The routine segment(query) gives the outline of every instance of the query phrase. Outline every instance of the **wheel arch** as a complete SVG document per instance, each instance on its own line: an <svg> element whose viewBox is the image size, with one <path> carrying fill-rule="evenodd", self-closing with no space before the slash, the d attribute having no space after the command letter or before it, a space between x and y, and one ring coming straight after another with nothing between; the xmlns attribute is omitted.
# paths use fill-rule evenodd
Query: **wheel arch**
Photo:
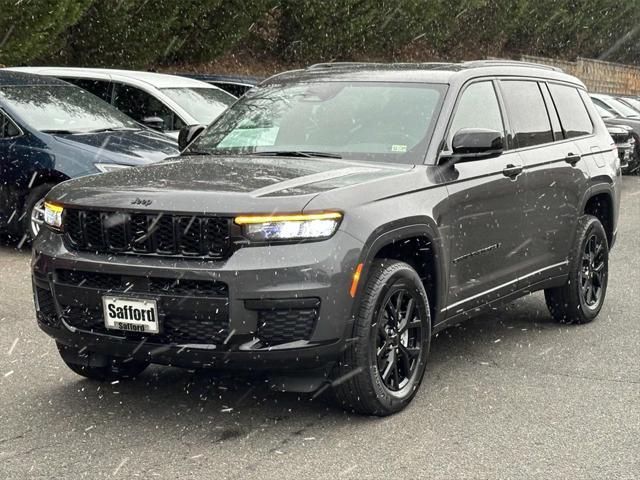
<svg viewBox="0 0 640 480"><path fill-rule="evenodd" d="M605 230L610 248L615 240L615 212L614 195L610 185L606 183L601 183L591 187L583 199L580 212L585 214L592 215L599 219Z"/></svg>
<svg viewBox="0 0 640 480"><path fill-rule="evenodd" d="M445 253L441 236L434 220L427 217L414 217L405 219L400 222L391 222L381 226L372 233L365 243L359 262L363 264L360 279L354 300L354 314L362 294L364 285L374 261L380 258L391 258L407 262L416 269L422 280L428 294L433 326L439 321L439 313L446 301L447 283Z"/></svg>

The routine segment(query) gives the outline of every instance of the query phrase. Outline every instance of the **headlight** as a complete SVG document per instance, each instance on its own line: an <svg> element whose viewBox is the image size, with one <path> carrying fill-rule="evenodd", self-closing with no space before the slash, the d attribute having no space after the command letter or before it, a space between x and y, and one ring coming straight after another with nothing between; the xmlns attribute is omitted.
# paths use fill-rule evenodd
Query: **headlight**
<svg viewBox="0 0 640 480"><path fill-rule="evenodd" d="M60 230L62 226L62 214L64 210L63 207L53 203L45 202L44 207L45 207L44 218L45 223L49 226L56 230Z"/></svg>
<svg viewBox="0 0 640 480"><path fill-rule="evenodd" d="M105 173L116 171L128 168L130 168L130 165L112 164L100 163L96 163L95 166L100 172Z"/></svg>
<svg viewBox="0 0 640 480"><path fill-rule="evenodd" d="M284 215L254 216L237 216L234 222L242 227L243 234L248 240L256 242L265 242L283 240L323 239L332 236L337 229L342 218L342 214L338 212L327 212L323 213Z"/></svg>

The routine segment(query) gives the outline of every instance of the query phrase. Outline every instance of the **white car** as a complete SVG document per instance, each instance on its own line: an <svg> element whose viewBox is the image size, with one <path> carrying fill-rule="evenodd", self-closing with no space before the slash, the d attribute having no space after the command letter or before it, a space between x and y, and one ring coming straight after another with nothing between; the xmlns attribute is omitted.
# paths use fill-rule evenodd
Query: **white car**
<svg viewBox="0 0 640 480"><path fill-rule="evenodd" d="M640 112L620 101L612 96L604 94L589 94L595 106L600 107L617 117L633 119L640 119Z"/></svg>
<svg viewBox="0 0 640 480"><path fill-rule="evenodd" d="M90 68L55 67L13 67L8 70L51 76L69 82L87 90L108 102L135 120L152 128L162 131L173 138L177 138L180 129L187 125L208 125L224 111L236 100L234 96L217 87L201 81L174 75L140 71Z"/></svg>

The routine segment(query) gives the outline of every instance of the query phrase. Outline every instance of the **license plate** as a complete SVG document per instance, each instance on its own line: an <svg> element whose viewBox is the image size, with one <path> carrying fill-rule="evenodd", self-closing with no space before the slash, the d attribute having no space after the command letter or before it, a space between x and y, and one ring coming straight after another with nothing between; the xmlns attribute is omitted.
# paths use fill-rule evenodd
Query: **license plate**
<svg viewBox="0 0 640 480"><path fill-rule="evenodd" d="M159 333L159 322L157 304L156 300L142 299L133 299L108 296L103 296L104 319L106 328L108 329L146 333Z"/></svg>

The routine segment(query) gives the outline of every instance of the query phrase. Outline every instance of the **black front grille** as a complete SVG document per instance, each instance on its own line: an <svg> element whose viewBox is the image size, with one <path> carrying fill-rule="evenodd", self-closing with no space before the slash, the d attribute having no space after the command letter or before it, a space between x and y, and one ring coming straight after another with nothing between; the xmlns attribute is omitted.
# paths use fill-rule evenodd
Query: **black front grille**
<svg viewBox="0 0 640 480"><path fill-rule="evenodd" d="M65 285L103 290L111 292L153 294L160 294L178 296L228 297L228 287L226 283L214 280L199 280L172 278L129 276L114 274L63 269L57 269L55 279L56 283Z"/></svg>
<svg viewBox="0 0 640 480"><path fill-rule="evenodd" d="M65 234L70 248L83 251L114 253L154 254L168 256L205 257L215 259L226 259L231 253L230 227L232 219L224 217L185 216L162 214L146 214L69 209L64 212L63 222Z"/></svg>
<svg viewBox="0 0 640 480"><path fill-rule="evenodd" d="M274 345L301 340L308 340L311 336L318 317L318 308L278 308L276 309L266 309L258 311L258 338L267 345Z"/></svg>

